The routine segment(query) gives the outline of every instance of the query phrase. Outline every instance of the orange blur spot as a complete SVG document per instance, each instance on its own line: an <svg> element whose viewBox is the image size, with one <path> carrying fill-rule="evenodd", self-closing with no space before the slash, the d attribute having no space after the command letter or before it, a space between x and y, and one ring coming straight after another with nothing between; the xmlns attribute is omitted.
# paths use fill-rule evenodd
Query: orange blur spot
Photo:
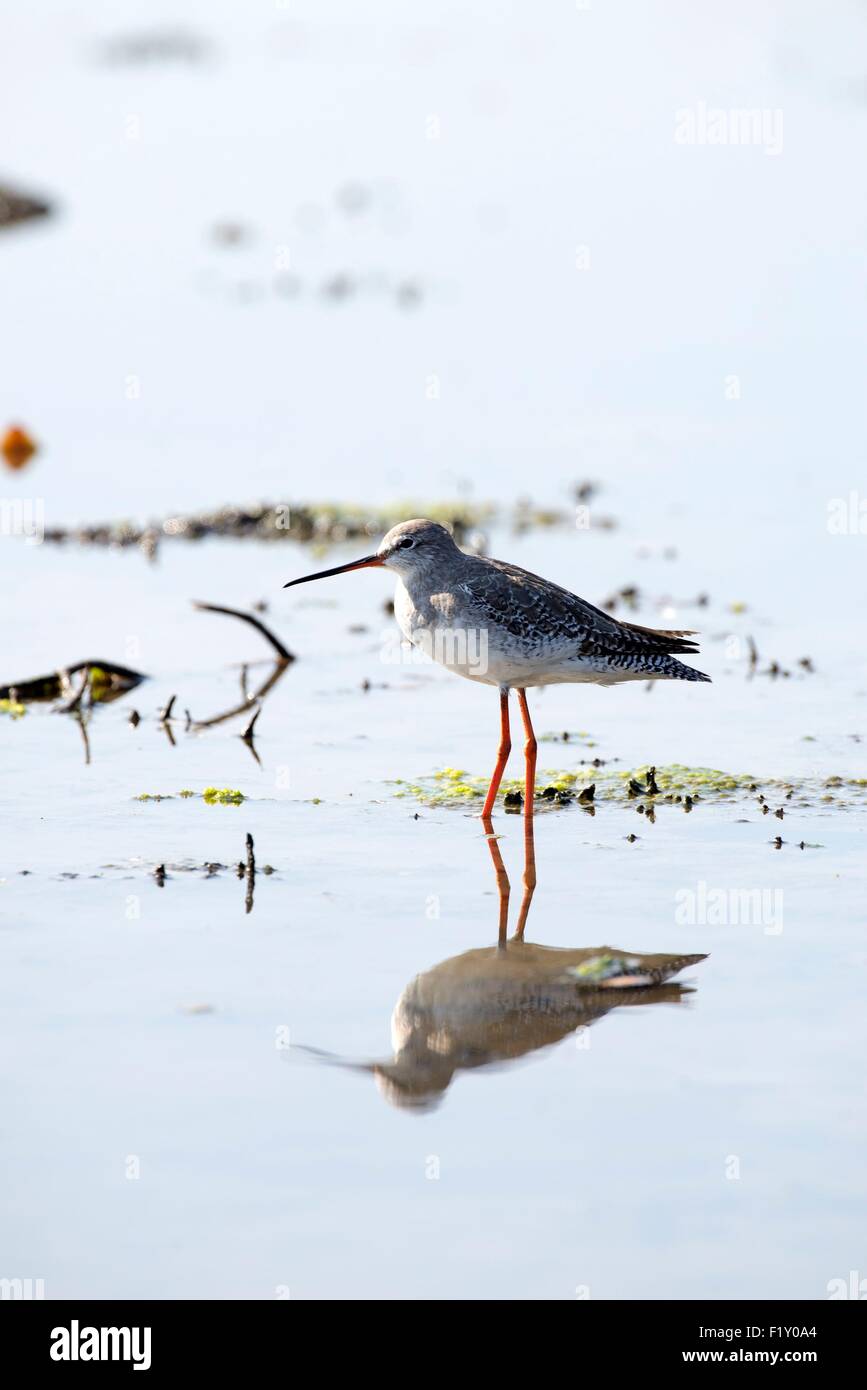
<svg viewBox="0 0 867 1390"><path fill-rule="evenodd" d="M0 450L8 467L15 470L23 468L37 451L38 446L34 440L24 428L13 424L8 428L0 441Z"/></svg>

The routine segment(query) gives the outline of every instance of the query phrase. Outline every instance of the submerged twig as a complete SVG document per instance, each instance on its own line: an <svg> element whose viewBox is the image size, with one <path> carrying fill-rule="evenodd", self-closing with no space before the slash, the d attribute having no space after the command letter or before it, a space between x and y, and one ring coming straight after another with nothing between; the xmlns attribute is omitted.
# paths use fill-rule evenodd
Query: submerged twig
<svg viewBox="0 0 867 1390"><path fill-rule="evenodd" d="M257 705L253 716L240 736L242 741L244 742L259 767L262 767L262 763L256 748L254 740L254 732L255 726L261 712L261 705ZM281 664L279 668L281 671L286 668Z"/></svg>
<svg viewBox="0 0 867 1390"><path fill-rule="evenodd" d="M89 767L91 760L91 753L86 721L80 708L74 712L75 719L80 728L84 745L85 753L85 765Z"/></svg>
<svg viewBox="0 0 867 1390"><path fill-rule="evenodd" d="M252 911L256 868L255 864L254 843L251 834L247 833L246 838L246 860L245 875L246 879L245 912L247 915Z"/></svg>
<svg viewBox="0 0 867 1390"><path fill-rule="evenodd" d="M247 665L243 666L242 687L244 697L242 701L228 710L207 719L194 721L193 728L202 729L224 722L250 710L252 705L260 707L265 696L281 678L295 658L255 615L226 607L196 602L193 606L200 611L214 612L236 617L256 628L267 640L278 654L272 669L259 688L251 693L246 690L246 679ZM260 762L252 741L253 726L259 712L258 708L241 736L247 744L256 760Z"/></svg>
<svg viewBox="0 0 867 1390"><path fill-rule="evenodd" d="M260 716L262 710L262 706L258 705L251 719L240 737L247 743L252 744L254 736L254 732L255 726Z"/></svg>
<svg viewBox="0 0 867 1390"><path fill-rule="evenodd" d="M89 767L91 759L91 752L86 721L82 707L82 701L85 693L90 685L91 673L89 666L84 666L81 673L82 678L78 687L64 705L56 706L54 712L71 714L80 728L85 752L85 765ZM68 673L62 671L61 676L68 685L69 681Z"/></svg>

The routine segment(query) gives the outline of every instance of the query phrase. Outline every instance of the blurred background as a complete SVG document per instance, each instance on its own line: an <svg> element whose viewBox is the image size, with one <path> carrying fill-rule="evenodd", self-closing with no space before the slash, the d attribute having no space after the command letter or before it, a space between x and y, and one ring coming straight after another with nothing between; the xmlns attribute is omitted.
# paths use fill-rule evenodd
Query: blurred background
<svg viewBox="0 0 867 1390"><path fill-rule="evenodd" d="M31 10L5 5L4 183L48 201L52 212L37 224L3 232L1 269L7 336L2 389L5 415L25 423L43 443L39 479L54 522L186 510L249 496L289 502L310 494L379 498L543 492L550 498L587 471L641 486L649 520L698 479L725 524L764 501L783 511L810 478L844 491L863 457L863 318L865 197L858 169L867 120L862 54L867 20L863 4L745 3L544 3L529 13L523 5L430 4L417 14L386 0L264 3L47 3ZM685 143L679 112L764 111L773 119L768 140L746 146Z"/></svg>

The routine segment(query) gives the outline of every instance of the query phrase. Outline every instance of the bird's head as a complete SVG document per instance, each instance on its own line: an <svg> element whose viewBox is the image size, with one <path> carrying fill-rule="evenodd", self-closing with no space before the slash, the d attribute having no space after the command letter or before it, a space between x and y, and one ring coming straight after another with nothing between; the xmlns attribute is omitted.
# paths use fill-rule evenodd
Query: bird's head
<svg viewBox="0 0 867 1390"><path fill-rule="evenodd" d="M452 554L460 553L451 535L445 527L429 519L413 519L396 525L386 534L376 552L359 560L291 581L283 587L287 587L363 568L384 567L404 578L431 570Z"/></svg>

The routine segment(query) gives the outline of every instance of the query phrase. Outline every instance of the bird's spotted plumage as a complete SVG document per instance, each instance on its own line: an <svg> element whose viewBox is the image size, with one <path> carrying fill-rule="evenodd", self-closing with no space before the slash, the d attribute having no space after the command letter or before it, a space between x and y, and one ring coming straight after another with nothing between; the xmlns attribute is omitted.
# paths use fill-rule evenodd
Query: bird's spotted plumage
<svg viewBox="0 0 867 1390"><path fill-rule="evenodd" d="M392 528L377 552L381 562L398 573L395 613L404 635L457 673L504 688L520 688L566 682L612 684L635 679L675 679L706 682L710 678L676 659L676 654L691 654L698 651L691 632L652 629L622 622L564 588L510 563L463 553L443 526L417 519ZM478 659L481 639L486 649L486 661ZM447 639L466 633L467 643Z"/></svg>
<svg viewBox="0 0 867 1390"><path fill-rule="evenodd" d="M590 668L606 667L634 675L699 680L710 678L673 659L672 653L693 653L698 650L690 632L656 630L621 622L567 590L517 566L497 560L482 560L458 586L491 627L497 627L541 654L558 650L577 663L585 662Z"/></svg>
<svg viewBox="0 0 867 1390"><path fill-rule="evenodd" d="M498 759L482 812L483 820L490 816L511 747L508 700L510 690L517 690L526 739L525 812L532 815L537 747L525 694L527 688L558 683L586 682L609 685L631 680L672 679L703 682L711 678L678 660L677 655L697 652L692 632L651 629L614 618L564 588L510 563L462 553L445 527L428 519L415 519L391 528L373 556L290 582L295 584L363 568L384 567L396 573L395 616L406 638L456 674L499 687L501 731Z"/></svg>

